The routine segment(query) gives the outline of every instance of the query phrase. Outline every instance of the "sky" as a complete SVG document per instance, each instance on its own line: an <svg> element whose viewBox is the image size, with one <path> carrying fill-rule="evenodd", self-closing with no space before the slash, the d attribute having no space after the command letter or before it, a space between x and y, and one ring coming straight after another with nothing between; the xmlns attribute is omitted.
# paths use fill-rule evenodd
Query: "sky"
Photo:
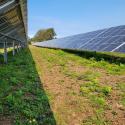
<svg viewBox="0 0 125 125"><path fill-rule="evenodd" d="M35 34L39 29L54 28L58 38L72 35L77 34L88 32L100 29L116 26L121 25L125 25L125 0L28 0L28 31L29 37L33 37Z"/></svg>

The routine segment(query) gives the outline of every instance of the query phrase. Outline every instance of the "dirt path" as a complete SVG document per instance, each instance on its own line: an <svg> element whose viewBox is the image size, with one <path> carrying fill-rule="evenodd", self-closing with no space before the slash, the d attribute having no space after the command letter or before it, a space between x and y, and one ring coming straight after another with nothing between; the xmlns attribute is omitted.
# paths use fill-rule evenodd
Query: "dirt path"
<svg viewBox="0 0 125 125"><path fill-rule="evenodd" d="M34 59L37 64L37 68L38 66L40 71L41 68L41 71L39 72L41 80L43 81L43 85L45 90L49 93L51 98L52 98L50 102L51 103L51 107L54 113L58 123L58 125L80 125L81 122L82 124L82 120L87 117L87 116L92 114L91 109L90 111L89 105L86 106L87 101L86 101L84 97L80 97L79 94L79 81L74 81L74 80L67 77L61 73L60 72L60 68L59 66L55 66L50 70L52 71L48 71L46 65L42 62L44 62L41 57L40 50L39 48L34 48L36 49L31 49L32 53Z"/></svg>

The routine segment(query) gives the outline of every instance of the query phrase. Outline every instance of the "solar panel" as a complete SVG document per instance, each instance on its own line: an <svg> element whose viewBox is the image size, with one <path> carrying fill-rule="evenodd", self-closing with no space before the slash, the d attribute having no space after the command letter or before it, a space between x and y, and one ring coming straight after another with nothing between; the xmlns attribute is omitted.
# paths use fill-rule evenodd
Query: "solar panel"
<svg viewBox="0 0 125 125"><path fill-rule="evenodd" d="M34 45L44 47L52 48L69 49L85 50L94 51L108 51L125 52L125 25L120 26L114 27L113 27L105 29L95 31L82 34L80 34L63 38L51 40L42 42L38 42L32 45Z"/></svg>
<svg viewBox="0 0 125 125"><path fill-rule="evenodd" d="M7 43L11 37L11 46L14 40L15 41L21 42L22 45L26 45L27 43L27 0L0 0L0 47L2 48L4 47L5 37L7 40L6 39Z"/></svg>
<svg viewBox="0 0 125 125"><path fill-rule="evenodd" d="M123 45L114 51L119 52L124 52L125 54L125 44Z"/></svg>

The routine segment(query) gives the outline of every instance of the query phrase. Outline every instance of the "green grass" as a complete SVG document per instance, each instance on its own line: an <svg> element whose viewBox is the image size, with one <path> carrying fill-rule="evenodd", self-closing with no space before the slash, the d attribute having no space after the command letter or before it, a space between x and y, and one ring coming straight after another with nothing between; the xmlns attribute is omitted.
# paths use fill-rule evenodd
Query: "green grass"
<svg viewBox="0 0 125 125"><path fill-rule="evenodd" d="M87 118L89 119L83 120L83 124L81 125L111 125L111 122L106 120L104 117L104 110L103 109L99 109L95 111L95 115L91 117Z"/></svg>
<svg viewBox="0 0 125 125"><path fill-rule="evenodd" d="M103 83L101 80L102 77L119 77L119 76L123 77L125 74L125 64L117 62L112 62L107 61L102 58L98 60L96 57L90 57L88 58L74 53L67 53L66 51L49 49L41 48L37 48L40 55L39 59L42 58L42 62L35 63L29 50L25 49L20 52L13 58L11 52L9 55L8 65L0 64L0 116L5 117L10 117L14 125L56 125L56 122L62 125L65 124L67 125L67 118L73 113L74 109L67 110L67 107L76 105L75 109L79 114L83 107L83 101L86 108L89 105L90 110L92 110L93 114L82 121L82 125L110 125L110 119L106 119L104 115L107 110L111 108L112 110L112 106L108 102L112 97L112 91L118 93L120 98L115 101L125 106L125 82L117 83L117 86L115 82L113 84L107 83ZM54 91L45 90L45 91L39 78L43 73L40 66L41 64L46 66L46 70L51 74L53 69L59 67L59 72L63 77L59 79L58 83L59 89L62 88L67 90L66 98L68 96L73 100L72 105L68 105L69 100L65 100L67 105L61 105L57 108L57 112L54 112L54 116L49 104L54 104L55 99L58 97L62 90L55 94ZM66 84L65 78L72 80L71 86L64 85ZM114 56L124 57L124 54L120 54L113 53ZM76 88L71 87L76 85L78 86L78 91L75 91ZM118 115L113 109L112 114L114 115ZM79 67L80 71L75 69ZM37 52L33 55L37 56ZM110 53L106 53L109 55L110 57ZM76 97L79 100L75 100ZM57 74L55 74L56 79ZM49 81L54 79L54 78Z"/></svg>
<svg viewBox="0 0 125 125"><path fill-rule="evenodd" d="M106 70L108 74L119 75L125 73L125 65L121 63L110 63L104 60L102 56L102 59L99 61L97 61L96 58L92 57L89 59L81 57L75 54L67 54L67 52L61 50L45 49L41 49L42 52L41 53L45 60L47 60L48 63L51 63L51 66L58 64L56 65L60 65L66 69L66 65L68 61L68 60L73 61L80 65L92 67L94 68L94 67ZM122 55L124 55L123 53Z"/></svg>
<svg viewBox="0 0 125 125"><path fill-rule="evenodd" d="M43 88L38 74L36 70L34 61L33 60L30 52L28 49L24 49L13 57L9 53L9 58L8 63L7 65L1 64L0 67L0 116L4 117L8 117L7 116L11 118L14 125L56 125L55 120L52 112L50 107L48 98Z"/></svg>
<svg viewBox="0 0 125 125"><path fill-rule="evenodd" d="M94 125L92 124L99 125L109 125L109 120L106 120L104 116L104 113L107 107L109 107L109 105L108 105L106 100L110 95L111 91L111 87L109 86L104 86L98 85L100 84L96 81L97 82L91 81L89 82L83 83L81 87L80 88L81 95L86 97L88 98L90 103L92 106L93 108L94 106L94 113L95 111L94 115L88 118L83 121L83 125Z"/></svg>
<svg viewBox="0 0 125 125"><path fill-rule="evenodd" d="M120 103L125 106L125 83L121 83L123 82L119 83L118 82L117 88L120 92L120 94L121 98Z"/></svg>

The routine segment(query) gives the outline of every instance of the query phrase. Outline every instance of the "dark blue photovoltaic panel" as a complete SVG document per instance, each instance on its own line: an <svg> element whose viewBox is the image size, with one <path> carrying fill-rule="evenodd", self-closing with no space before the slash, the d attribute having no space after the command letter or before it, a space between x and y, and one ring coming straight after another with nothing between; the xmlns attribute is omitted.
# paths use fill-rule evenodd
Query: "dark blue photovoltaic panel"
<svg viewBox="0 0 125 125"><path fill-rule="evenodd" d="M69 49L85 50L94 51L110 51L125 52L125 44L124 46L125 40L125 25L121 26L113 27L101 30L99 30L87 33L81 34L76 35L63 38L51 40L50 41L40 42L35 43L34 45L44 47L52 48Z"/></svg>

